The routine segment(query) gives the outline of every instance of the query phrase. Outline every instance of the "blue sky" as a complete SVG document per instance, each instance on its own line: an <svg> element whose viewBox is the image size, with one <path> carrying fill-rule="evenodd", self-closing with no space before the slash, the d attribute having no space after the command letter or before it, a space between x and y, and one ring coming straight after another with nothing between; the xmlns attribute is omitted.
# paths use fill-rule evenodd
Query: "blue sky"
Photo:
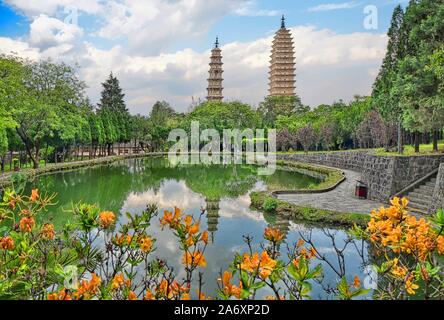
<svg viewBox="0 0 444 320"><path fill-rule="evenodd" d="M386 40L384 36L388 29L392 12L395 6L406 1L386 0L276 0L116 0L112 1L92 0L1 0L0 5L0 52L13 51L32 59L49 58L82 65L79 74L89 87L87 91L93 101L97 100L100 84L111 70L118 75L127 94L127 102L132 112L146 114L153 102L159 99L168 100L177 110L186 110L192 98L204 98L207 74L208 54L216 36L220 37L226 66L225 85L227 99L239 99L255 105L266 95L267 83L266 75L269 46L274 32L280 27L280 15L285 13L287 25L293 32L298 68L298 92L306 103L312 106L322 103L331 103L341 98L350 99L356 94L368 94L372 83L383 56ZM377 8L378 25L376 29L365 29L363 23L366 16L363 9L370 5Z"/></svg>

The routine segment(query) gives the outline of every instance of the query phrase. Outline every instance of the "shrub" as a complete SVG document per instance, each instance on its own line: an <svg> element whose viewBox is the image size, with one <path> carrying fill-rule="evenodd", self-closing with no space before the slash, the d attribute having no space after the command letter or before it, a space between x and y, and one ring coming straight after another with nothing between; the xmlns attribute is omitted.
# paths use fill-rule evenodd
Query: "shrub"
<svg viewBox="0 0 444 320"><path fill-rule="evenodd" d="M276 210L278 206L278 203L277 199L270 197L268 197L264 200L263 207L266 212L272 212Z"/></svg>
<svg viewBox="0 0 444 320"><path fill-rule="evenodd" d="M29 195L20 195L8 189L0 203L0 299L17 299L84 300L95 299L118 300L189 300L192 292L197 292L197 299L209 299L202 291L202 276L200 270L206 267L205 249L208 243L208 231L200 229L202 214L197 218L185 214L177 207L172 212L165 210L160 220L161 227L172 230L180 251L183 271L170 268L167 261L154 257L156 239L149 234L152 219L158 214L156 206L150 205L140 214L126 214L127 223L118 225L114 212L101 210L96 205L78 204L72 210L75 221L59 232L49 223L40 224L37 215L53 203L54 195L43 195L36 189ZM373 296L380 299L407 299L412 296L422 294L425 299L440 298L444 295L443 276L439 263L444 251L444 212L440 211L434 220L429 222L410 216L406 209L408 200L395 198L390 208L382 208L372 213L372 218L366 229L354 228L347 243L360 239L368 240L379 259L375 266L380 276ZM286 242L284 233L277 229L268 226L263 234L264 242L257 246L253 246L251 237L244 237L248 249L243 254L236 253L228 269L220 274L217 293L219 299L255 299L261 287L274 294L266 299L280 299L302 300L311 298L312 283L323 279L322 264L314 262L325 260L325 256L319 253L310 238L291 244ZM351 299L368 294L369 290L361 287L361 281L357 276L349 280L342 273L338 273L337 286L328 288L328 293L340 299ZM263 207L276 209L277 200L269 197ZM198 288L192 288L192 279L199 270ZM337 248L333 240L333 245L340 260L344 249Z"/></svg>

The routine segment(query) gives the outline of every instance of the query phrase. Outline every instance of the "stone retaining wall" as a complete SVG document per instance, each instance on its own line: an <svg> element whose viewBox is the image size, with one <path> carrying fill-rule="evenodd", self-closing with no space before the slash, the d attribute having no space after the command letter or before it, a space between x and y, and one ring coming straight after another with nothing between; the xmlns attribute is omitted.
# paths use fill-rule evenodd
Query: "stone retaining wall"
<svg viewBox="0 0 444 320"><path fill-rule="evenodd" d="M283 160L318 164L333 167L361 172L362 176L361 180L369 186L369 199L386 202L395 194L439 167L440 163L444 163L444 155L416 156L380 156L368 151L349 151L347 152L311 153L307 154L284 154L276 156L278 160Z"/></svg>
<svg viewBox="0 0 444 320"><path fill-rule="evenodd" d="M430 213L434 213L439 209L444 209L444 163L440 165L440 166L433 196L432 205L430 209Z"/></svg>

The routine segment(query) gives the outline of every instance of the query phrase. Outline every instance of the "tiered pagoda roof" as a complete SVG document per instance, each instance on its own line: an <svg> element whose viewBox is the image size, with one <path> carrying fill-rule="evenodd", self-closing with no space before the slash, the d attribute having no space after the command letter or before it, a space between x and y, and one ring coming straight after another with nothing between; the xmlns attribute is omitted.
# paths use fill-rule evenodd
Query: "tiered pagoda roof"
<svg viewBox="0 0 444 320"><path fill-rule="evenodd" d="M223 89L222 85L223 79L222 75L223 75L223 67L221 51L219 47L219 42L217 37L216 40L215 46L212 50L210 60L211 58L210 66L207 91L208 92L207 101L223 101Z"/></svg>
<svg viewBox="0 0 444 320"><path fill-rule="evenodd" d="M290 30L286 29L284 16L282 16L281 28L277 32L274 38L272 46L272 51L270 63L269 82L269 96L295 96L295 58L293 41Z"/></svg>

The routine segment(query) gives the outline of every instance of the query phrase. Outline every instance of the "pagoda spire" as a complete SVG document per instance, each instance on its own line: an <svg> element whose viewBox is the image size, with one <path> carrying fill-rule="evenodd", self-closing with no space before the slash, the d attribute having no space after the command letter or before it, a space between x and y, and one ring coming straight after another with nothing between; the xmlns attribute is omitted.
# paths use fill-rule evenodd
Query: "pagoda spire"
<svg viewBox="0 0 444 320"><path fill-rule="evenodd" d="M269 96L295 96L295 56L292 36L290 30L286 29L284 14L281 20L281 28L276 33L273 41L271 54L269 78Z"/></svg>
<svg viewBox="0 0 444 320"><path fill-rule="evenodd" d="M219 47L219 40L217 36L216 38L215 46L211 51L209 76L208 80L208 84L207 91L208 92L207 99L209 101L223 101L223 89L222 85L223 79L222 75L223 73L223 67L221 51Z"/></svg>

